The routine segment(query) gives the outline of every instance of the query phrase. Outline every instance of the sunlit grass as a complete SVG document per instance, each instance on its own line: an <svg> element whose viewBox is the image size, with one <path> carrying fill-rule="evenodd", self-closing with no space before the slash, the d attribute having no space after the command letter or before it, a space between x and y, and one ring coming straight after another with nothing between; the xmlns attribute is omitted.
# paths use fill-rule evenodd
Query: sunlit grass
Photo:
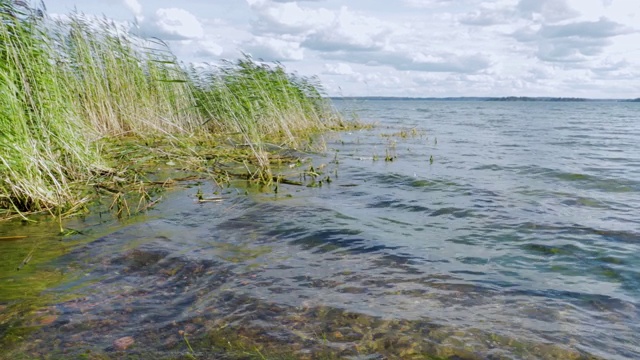
<svg viewBox="0 0 640 360"><path fill-rule="evenodd" d="M331 129L341 128L346 126L342 119L332 108L321 92L322 88L316 79L287 74L281 65L260 64L247 56L235 62L226 62L222 67L203 69L192 67L190 71L199 110L206 121L207 126L215 133L238 134L243 144L250 147L258 163L259 177L263 180L272 178L269 168L269 156L264 146L272 148L317 148L324 143L315 143L312 134Z"/></svg>
<svg viewBox="0 0 640 360"><path fill-rule="evenodd" d="M254 62L249 56L234 63L228 62L224 66L207 71L191 69L192 76L198 80L194 82L196 88L195 93L203 116L211 120L213 128L220 131L237 132L247 135L247 139L257 143L266 138L276 141L282 146L300 146L305 140L304 135L311 131L326 130L344 125L341 119L332 109L321 93L321 87L316 79L287 74L279 63L274 66Z"/></svg>
<svg viewBox="0 0 640 360"><path fill-rule="evenodd" d="M52 58L52 50L49 36L34 13L24 9L14 9L8 12L6 3L0 12L0 97L0 172L0 206L21 211L53 209L63 204L71 204L79 200L73 193L70 182L77 180L77 174L89 172L100 163L99 156L87 139L94 132L83 123L77 107L72 106L73 100L63 73Z"/></svg>
<svg viewBox="0 0 640 360"><path fill-rule="evenodd" d="M313 136L321 131L343 128L347 125L327 101L317 80L290 74L279 64L269 65L255 61L247 56L237 61L214 66L185 69L162 42L136 38L107 19L89 21L81 14L73 14L58 20L49 19L43 11L24 6L20 2L0 0L0 208L20 213L47 211L56 216L75 211L88 199L87 185L114 174L127 160L114 164L112 154L105 152L114 138L128 137L144 142L148 139L165 138L176 147L163 152L169 157L174 149L177 155L199 156L194 147L218 146L221 136L226 139L225 143L250 149L251 159L245 166L254 181L271 182L270 151L285 148L315 148L323 143Z"/></svg>

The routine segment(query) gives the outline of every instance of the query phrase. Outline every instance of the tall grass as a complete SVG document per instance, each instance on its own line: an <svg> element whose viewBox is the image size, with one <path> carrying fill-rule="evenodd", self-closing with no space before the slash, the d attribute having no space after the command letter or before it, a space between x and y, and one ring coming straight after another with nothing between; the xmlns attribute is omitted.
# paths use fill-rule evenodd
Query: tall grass
<svg viewBox="0 0 640 360"><path fill-rule="evenodd" d="M243 145L250 146L265 180L270 181L268 153L264 149L264 144L275 144L281 147L301 147L313 132L344 126L342 120L327 102L317 81L286 73L282 66L257 63L247 56L235 62L226 62L220 67L185 69L162 42L135 38L108 20L88 21L82 14L72 14L62 20L51 20L40 10L27 7L20 1L0 0L0 208L21 212L44 210L58 214L85 201L83 187L93 177L108 170L108 162L100 146L102 139L126 136L141 139L160 136L182 139L204 134L221 134L238 135Z"/></svg>
<svg viewBox="0 0 640 360"><path fill-rule="evenodd" d="M20 211L53 209L62 205L70 205L78 200L74 194L70 183L76 179L76 174L84 173L99 162L99 156L84 137L92 131L84 125L76 106L69 106L73 101L64 76L51 58L50 37L39 24L40 20L35 11L10 5L4 1L0 5L0 189L0 206Z"/></svg>
<svg viewBox="0 0 640 360"><path fill-rule="evenodd" d="M193 81L193 93L197 100L199 110L210 130L217 133L240 134L245 144L251 147L258 166L255 178L269 182L272 178L269 165L269 154L264 149L267 141L281 148L292 148L311 147L309 134L345 126L341 119L322 95L322 88L317 80L286 73L281 65L259 64L246 55L235 62L225 62L223 66L205 69L191 68L190 76Z"/></svg>
<svg viewBox="0 0 640 360"><path fill-rule="evenodd" d="M73 14L67 19L56 23L54 32L56 61L66 66L61 67L69 83L65 84L74 94L79 94L74 99L74 106L80 109L83 120L102 135L145 134L152 132L191 132L201 120L192 110L195 105L185 72L179 67L174 55L162 47L152 47L153 43L132 38L107 19L89 22L80 14Z"/></svg>
<svg viewBox="0 0 640 360"><path fill-rule="evenodd" d="M234 63L226 62L224 66L206 71L191 68L191 77L196 79L194 92L203 116L210 119L215 130L238 132L246 135L249 140L257 143L266 138L277 141L284 146L300 146L305 134L314 131L326 130L341 125L341 119L330 109L326 99L322 97L320 85L313 79L287 74L281 65L256 64L250 57L246 56Z"/></svg>

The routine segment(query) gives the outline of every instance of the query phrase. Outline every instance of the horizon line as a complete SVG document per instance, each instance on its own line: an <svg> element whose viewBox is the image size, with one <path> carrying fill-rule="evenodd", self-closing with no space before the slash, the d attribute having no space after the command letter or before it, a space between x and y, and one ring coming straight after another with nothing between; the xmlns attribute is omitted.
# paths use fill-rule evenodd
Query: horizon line
<svg viewBox="0 0 640 360"><path fill-rule="evenodd" d="M609 101L632 102L640 102L640 97L636 98L594 98L572 97L559 97L537 96L455 96L433 97L407 96L381 96L359 95L353 96L328 96L328 98L335 99L365 99L388 100L486 100L509 101L591 101Z"/></svg>

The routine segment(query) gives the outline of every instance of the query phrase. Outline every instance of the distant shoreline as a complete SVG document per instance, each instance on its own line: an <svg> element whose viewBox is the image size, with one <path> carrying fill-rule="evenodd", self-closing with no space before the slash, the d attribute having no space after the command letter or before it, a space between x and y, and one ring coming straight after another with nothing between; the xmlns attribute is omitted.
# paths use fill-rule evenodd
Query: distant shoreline
<svg viewBox="0 0 640 360"><path fill-rule="evenodd" d="M427 101L515 101L538 102L640 102L640 98L630 99L602 99L558 97L518 97L514 96L502 97L424 97L399 97L377 96L347 96L343 97L329 97L333 100L404 100Z"/></svg>

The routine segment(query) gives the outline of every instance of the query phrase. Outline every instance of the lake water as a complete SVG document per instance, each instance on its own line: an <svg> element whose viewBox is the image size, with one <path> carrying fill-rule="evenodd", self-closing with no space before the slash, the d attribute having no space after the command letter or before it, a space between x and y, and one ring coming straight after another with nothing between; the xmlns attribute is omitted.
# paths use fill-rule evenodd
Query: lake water
<svg viewBox="0 0 640 360"><path fill-rule="evenodd" d="M70 275L62 284L44 292L54 298L38 313L45 326L25 333L27 341L15 346L14 353L37 355L45 351L71 357L88 352L111 356L119 351L113 341L130 336L136 343L123 352L145 357L260 358L281 349L295 358L345 358L362 359L407 358L428 354L457 359L569 359L588 358L623 359L640 357L640 103L595 102L336 101L337 107L377 124L376 128L327 136L327 154L313 155L299 167L322 173L323 187L280 185L277 192L246 192L240 185L223 190L223 202L197 204L193 199L198 188L210 195L217 188L208 183L171 193L149 214L129 224L101 224L87 230L105 235L44 266ZM0 325L5 337L26 326L5 319ZM188 333L190 350L180 329Z"/></svg>

